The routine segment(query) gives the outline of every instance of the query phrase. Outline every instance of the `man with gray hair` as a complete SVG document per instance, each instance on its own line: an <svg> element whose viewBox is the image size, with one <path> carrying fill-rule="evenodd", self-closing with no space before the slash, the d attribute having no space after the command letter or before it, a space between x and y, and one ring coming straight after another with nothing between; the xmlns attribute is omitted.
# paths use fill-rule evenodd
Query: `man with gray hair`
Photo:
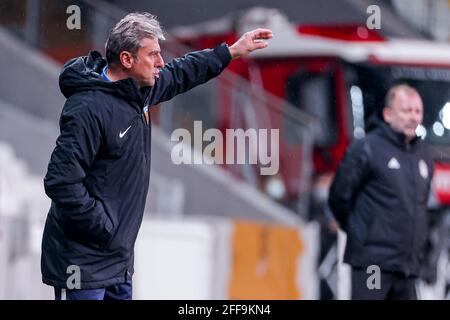
<svg viewBox="0 0 450 320"><path fill-rule="evenodd" d="M273 37L269 29L256 29L245 34L231 46L221 44L214 48L190 53L167 64L163 62L159 41L165 38L156 17L148 13L131 13L118 22L111 32L106 43L106 59L97 51L90 52L88 56L71 59L65 64L59 78L61 91L67 99L60 116L60 133L50 160L44 182L46 194L52 199L43 235L41 265L43 282L54 287L56 299L132 299L132 277L134 270L134 245L141 223L149 184L151 128L148 108L193 88L219 75L232 60L267 46L265 40Z"/></svg>

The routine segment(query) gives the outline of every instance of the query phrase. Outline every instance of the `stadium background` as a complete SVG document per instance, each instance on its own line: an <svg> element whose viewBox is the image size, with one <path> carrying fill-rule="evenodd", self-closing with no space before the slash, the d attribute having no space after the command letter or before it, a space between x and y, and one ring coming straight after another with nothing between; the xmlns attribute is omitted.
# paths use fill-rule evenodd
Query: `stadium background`
<svg viewBox="0 0 450 320"><path fill-rule="evenodd" d="M182 98L152 108L154 125L151 181L144 221L136 247L135 299L309 299L332 298L345 299L349 298L348 267L339 262L346 236L339 233L337 243L322 253L324 218L311 213L311 198L315 192L312 178L315 117L298 111L292 111L292 124L299 133L301 152L298 187L301 192L294 205L281 201L279 196L286 188L278 176L269 181L256 182L251 169L237 166L221 167L202 165L175 166L170 160L170 132L177 127L191 128L193 120L208 114L203 120L214 128L221 97L217 88L223 86L238 94L242 106L254 101L248 109L258 114L258 104L265 109L269 118L285 116L290 110L276 107L286 103L271 95L261 103L253 94L262 88L248 79L237 80L231 71L227 71L216 81ZM356 1L352 0L328 1L189 1L170 0L162 1L96 1L0 0L0 105L0 299L52 299L52 289L40 282L40 248L43 226L50 202L44 193L42 179L58 133L58 119L64 100L58 88L58 76L62 63L72 57L85 54L92 49L102 50L109 29L129 11L148 11L157 15L168 34L168 40L163 46L165 60L188 51L187 42L180 42L177 36L197 30L191 27L209 20L208 29L220 28L226 19L235 19L254 7L275 9L269 16L279 14L295 25L365 26L368 17L367 8L374 3L381 8L381 35L386 38L414 39L445 44L450 40L450 3L446 1L404 1ZM441 299L447 297L449 277L448 255L444 255L438 271L439 280L428 286L422 282L422 298ZM81 8L81 29L69 30L65 24L70 14L65 11L71 4ZM437 240L448 254L448 218L439 223L444 235ZM245 115L235 112L230 114L231 122L237 126ZM256 21L269 21L263 10L255 10Z"/></svg>

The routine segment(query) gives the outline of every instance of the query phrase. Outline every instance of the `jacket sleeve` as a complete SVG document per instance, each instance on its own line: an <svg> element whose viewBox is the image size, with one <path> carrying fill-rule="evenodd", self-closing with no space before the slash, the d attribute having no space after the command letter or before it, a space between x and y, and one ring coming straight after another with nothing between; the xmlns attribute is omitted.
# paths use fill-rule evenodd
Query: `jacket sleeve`
<svg viewBox="0 0 450 320"><path fill-rule="evenodd" d="M231 60L231 56L228 48L226 44L222 44L212 49L207 49L200 51L192 52L180 58L176 58L162 68L160 76L156 81L154 86L150 88L144 95L146 105L151 106L169 100L179 94L187 91L217 76L227 67Z"/></svg>
<svg viewBox="0 0 450 320"><path fill-rule="evenodd" d="M363 140L359 140L352 143L348 149L336 172L335 176L330 189L329 198L329 206L336 219L344 230L346 229L348 217L353 208L355 197L357 193L369 175L370 171L370 165L369 161L370 157L370 149L368 144Z"/></svg>
<svg viewBox="0 0 450 320"><path fill-rule="evenodd" d="M51 156L44 182L45 192L52 200L52 206L56 206L56 218L68 236L79 241L101 244L108 241L112 237L113 224L106 212L102 202L91 195L83 182L87 170L93 163L102 141L100 119L96 117L83 100L71 104L67 111L63 111L60 120L60 134L56 142L56 146Z"/></svg>

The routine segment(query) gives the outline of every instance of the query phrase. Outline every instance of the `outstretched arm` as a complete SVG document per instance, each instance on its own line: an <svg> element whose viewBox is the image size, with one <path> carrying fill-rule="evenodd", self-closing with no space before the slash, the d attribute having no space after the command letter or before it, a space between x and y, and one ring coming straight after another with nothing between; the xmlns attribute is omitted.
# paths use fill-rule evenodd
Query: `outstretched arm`
<svg viewBox="0 0 450 320"><path fill-rule="evenodd" d="M231 60L244 56L255 50L265 48L268 44L263 40L272 38L272 32L267 29L256 29L246 33L242 37L229 47L225 44L222 44L213 49L207 49L189 53L183 57L174 59L161 70L160 76L153 87L149 87L143 92L147 106L152 106L161 102L166 101L177 95L187 91L217 76L227 67Z"/></svg>

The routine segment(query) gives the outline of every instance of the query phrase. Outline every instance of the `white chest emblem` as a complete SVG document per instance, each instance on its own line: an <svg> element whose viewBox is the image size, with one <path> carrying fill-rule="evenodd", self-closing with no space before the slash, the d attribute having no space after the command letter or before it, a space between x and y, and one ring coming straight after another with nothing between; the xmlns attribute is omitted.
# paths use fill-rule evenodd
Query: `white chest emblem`
<svg viewBox="0 0 450 320"><path fill-rule="evenodd" d="M418 164L420 174L423 179L427 179L429 174L428 169L428 167L425 161L421 159Z"/></svg>
<svg viewBox="0 0 450 320"><path fill-rule="evenodd" d="M396 158L394 157L390 159L387 165L389 167L387 168L394 169L399 169L401 168L400 164Z"/></svg>
<svg viewBox="0 0 450 320"><path fill-rule="evenodd" d="M131 127L131 124L123 133L122 130L119 134L119 138L123 138L128 131Z"/></svg>

